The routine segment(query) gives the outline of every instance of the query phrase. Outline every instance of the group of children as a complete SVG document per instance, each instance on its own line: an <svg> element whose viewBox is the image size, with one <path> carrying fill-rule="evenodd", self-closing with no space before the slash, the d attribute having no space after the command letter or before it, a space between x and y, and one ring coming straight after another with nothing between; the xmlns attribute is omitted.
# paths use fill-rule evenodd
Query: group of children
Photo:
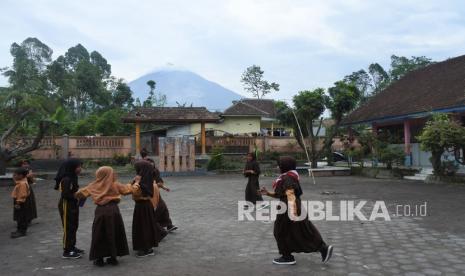
<svg viewBox="0 0 465 276"><path fill-rule="evenodd" d="M92 239L89 257L98 267L106 264L118 265L117 258L129 254L124 223L118 207L121 196L131 194L135 202L132 227L132 242L137 257L144 257L154 255L153 249L168 233L178 229L172 223L167 206L160 194L160 189L168 191L153 160L147 158L147 153L143 151L141 155L143 159L134 164L136 175L131 183L123 184L118 182L116 174L112 168L107 166L100 167L96 172L96 179L85 187L79 189L78 176L81 171L82 161L72 158L65 161L60 168L55 178L56 182L55 188L61 192L58 207L63 227L63 258L80 258L85 251L76 247L76 234L79 223L79 207L84 205L86 198L91 197L96 206L92 230ZM246 200L255 204L263 200L262 194L278 199L286 205L288 212L277 215L273 232L281 256L272 262L276 264L292 265L296 263L293 253L306 252L320 252L324 264L332 257L333 246L325 243L316 227L308 219L300 220L291 219L301 215L301 197L303 193L300 184L300 178L296 168L296 160L291 157L282 157L277 161L281 174L273 183L273 191L269 191L264 187L260 188L259 182L260 170L255 153L248 153L244 174L248 179L245 195ZM34 194L31 185L35 182L28 162L24 162L14 173L15 186L12 195L14 202L14 219L17 223L17 231L11 234L12 238L24 236L31 221L37 217Z"/></svg>
<svg viewBox="0 0 465 276"><path fill-rule="evenodd" d="M164 184L159 172L152 160L145 157L134 164L136 175L131 183L123 184L119 183L116 174L112 168L108 166L100 167L96 172L96 179L81 189L78 184L78 176L81 172L82 162L78 159L70 158L63 163L57 173L55 189L60 191L60 198L58 206L63 228L63 258L70 259L80 258L85 251L76 247L76 235L79 224L79 208L83 206L86 199L90 197L96 206L92 230L92 238L89 258L96 266L104 266L105 264L118 265L117 257L128 255L129 251L124 224L118 206L122 196L131 194L135 204L133 216L132 233L133 248L136 252L136 257L143 257L154 255L153 248L158 246L159 242L169 233L177 229L172 223L167 206L160 195L160 189L169 190ZM12 239L26 235L27 226L34 217L35 203L33 210L31 203L33 196L31 186L28 182L28 176L32 173L27 168L21 167L14 172L15 185L12 195L14 202L14 218L17 222L17 231L12 233Z"/></svg>

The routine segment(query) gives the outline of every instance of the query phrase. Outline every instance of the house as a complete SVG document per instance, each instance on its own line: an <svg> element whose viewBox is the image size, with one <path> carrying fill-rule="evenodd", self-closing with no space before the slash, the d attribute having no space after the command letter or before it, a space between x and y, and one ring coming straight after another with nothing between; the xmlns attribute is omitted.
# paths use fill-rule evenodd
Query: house
<svg viewBox="0 0 465 276"><path fill-rule="evenodd" d="M277 122L275 104L274 100L268 99L242 99L234 103L222 113L215 113L222 118L218 123L206 123L207 136L226 136L230 135L237 136L289 136L290 131L280 126ZM194 136L199 134L201 129L199 123L193 123L172 127L168 129L166 134L168 137L179 136Z"/></svg>
<svg viewBox="0 0 465 276"><path fill-rule="evenodd" d="M416 138L420 133L431 114L437 112L448 113L463 124L465 120L465 55L433 64L409 73L376 95L365 104L352 112L341 122L345 125L369 124L377 135L387 135L392 139L393 143L403 147L405 154L405 165L430 166L430 153L421 151Z"/></svg>

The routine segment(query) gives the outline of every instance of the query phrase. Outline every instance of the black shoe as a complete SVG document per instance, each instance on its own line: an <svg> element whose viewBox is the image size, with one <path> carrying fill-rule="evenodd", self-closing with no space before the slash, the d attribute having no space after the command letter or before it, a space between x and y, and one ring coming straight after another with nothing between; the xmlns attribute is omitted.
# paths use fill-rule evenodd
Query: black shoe
<svg viewBox="0 0 465 276"><path fill-rule="evenodd" d="M107 264L115 266L119 264L118 259L117 261L116 257L109 257L111 258L107 258L106 261Z"/></svg>
<svg viewBox="0 0 465 276"><path fill-rule="evenodd" d="M273 260L274 265L275 264L282 265L292 265L296 264L296 262L294 256L290 255L291 256L282 256L279 258Z"/></svg>
<svg viewBox="0 0 465 276"><path fill-rule="evenodd" d="M105 264L104 260L102 259L104 258L101 258L94 260L93 264L96 266L101 267L103 267Z"/></svg>
<svg viewBox="0 0 465 276"><path fill-rule="evenodd" d="M22 237L26 236L26 233L25 232L15 231L16 232L11 232L11 238L13 239Z"/></svg>
<svg viewBox="0 0 465 276"><path fill-rule="evenodd" d="M74 251L70 251L68 252L64 252L62 256L63 259L77 259L81 257L81 254L78 253Z"/></svg>
<svg viewBox="0 0 465 276"><path fill-rule="evenodd" d="M178 229L178 227L173 225L167 227L167 232L170 233Z"/></svg>
<svg viewBox="0 0 465 276"><path fill-rule="evenodd" d="M84 254L85 252L85 251L76 247L74 247L73 251L80 254Z"/></svg>
<svg viewBox="0 0 465 276"><path fill-rule="evenodd" d="M148 249L150 250L142 251L138 251L136 255L136 257L142 258L143 257L151 256L155 255L153 249Z"/></svg>
<svg viewBox="0 0 465 276"><path fill-rule="evenodd" d="M331 259L333 250L333 246L331 245L327 246L325 246L320 252L322 257L322 261L325 265Z"/></svg>

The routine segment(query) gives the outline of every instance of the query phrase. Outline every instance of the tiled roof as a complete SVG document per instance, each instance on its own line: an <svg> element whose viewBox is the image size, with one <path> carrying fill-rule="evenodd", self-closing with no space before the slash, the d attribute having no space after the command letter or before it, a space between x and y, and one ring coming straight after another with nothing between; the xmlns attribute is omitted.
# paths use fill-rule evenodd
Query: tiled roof
<svg viewBox="0 0 465 276"><path fill-rule="evenodd" d="M223 116L258 116L272 118L276 116L275 104L273 100L265 99L243 99L236 102L230 107L223 112Z"/></svg>
<svg viewBox="0 0 465 276"><path fill-rule="evenodd" d="M383 119L451 108L465 106L465 55L433 64L421 69L410 72L401 79L392 84L371 99L364 105L355 110L351 113L343 121L344 124L350 124L375 121Z"/></svg>
<svg viewBox="0 0 465 276"><path fill-rule="evenodd" d="M213 113L209 111L204 107L153 107L151 108L137 108L133 110L126 116L122 118L123 122L132 123L137 121L142 122L164 124L171 124L203 122L217 122L221 119L217 113Z"/></svg>

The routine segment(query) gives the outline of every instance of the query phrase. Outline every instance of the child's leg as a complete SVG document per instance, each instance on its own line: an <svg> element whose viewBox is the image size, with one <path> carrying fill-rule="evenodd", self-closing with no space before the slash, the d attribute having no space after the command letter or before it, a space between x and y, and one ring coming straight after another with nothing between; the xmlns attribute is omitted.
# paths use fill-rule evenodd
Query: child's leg
<svg viewBox="0 0 465 276"><path fill-rule="evenodd" d="M65 252L69 252L73 250L75 246L76 242L76 233L78 225L77 223L78 219L79 211L77 204L73 201L69 201L63 198L60 202L61 203L59 207L60 213L62 219L63 227L63 248Z"/></svg>

